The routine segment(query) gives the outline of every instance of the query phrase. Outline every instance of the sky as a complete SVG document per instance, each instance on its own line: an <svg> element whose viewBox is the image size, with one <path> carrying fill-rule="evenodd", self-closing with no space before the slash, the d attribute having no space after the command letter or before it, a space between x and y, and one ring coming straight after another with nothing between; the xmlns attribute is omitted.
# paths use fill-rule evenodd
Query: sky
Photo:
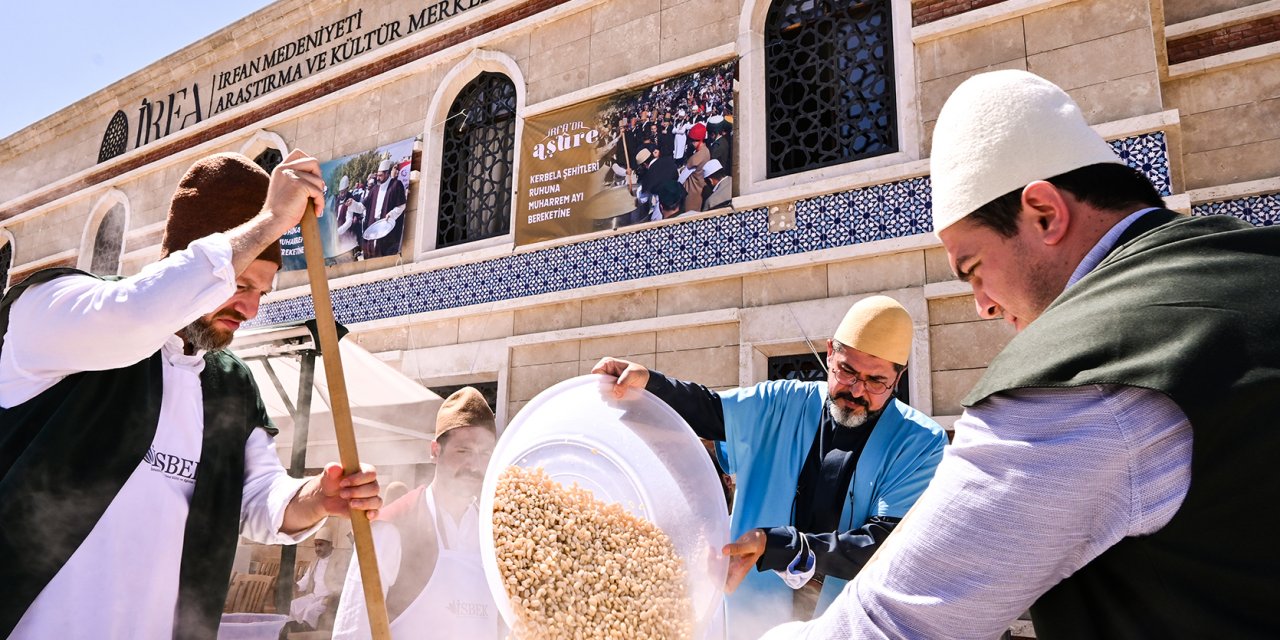
<svg viewBox="0 0 1280 640"><path fill-rule="evenodd" d="M37 0L0 0L6 25L0 33L0 61L4 61L6 93L0 105L0 139L7 136L58 111L180 49L270 4L272 0L143 1L139 0L65 0L47 5Z"/></svg>

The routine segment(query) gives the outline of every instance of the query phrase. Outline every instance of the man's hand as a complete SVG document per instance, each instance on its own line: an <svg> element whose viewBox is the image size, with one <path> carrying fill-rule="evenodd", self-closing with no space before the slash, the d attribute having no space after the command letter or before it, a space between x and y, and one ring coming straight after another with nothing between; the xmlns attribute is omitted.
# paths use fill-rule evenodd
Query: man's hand
<svg viewBox="0 0 1280 640"><path fill-rule="evenodd" d="M363 510L371 520L375 518L382 503L375 467L363 463L359 472L344 476L342 466L335 462L328 463L320 475L309 478L295 496L286 509L282 532L293 533L309 528L322 519L331 516L348 517L350 509Z"/></svg>
<svg viewBox="0 0 1280 640"><path fill-rule="evenodd" d="M722 554L728 556L730 561L726 580L725 593L733 593L749 571L753 569L766 548L766 535L762 529L752 529L741 536L736 542L727 545L722 549Z"/></svg>
<svg viewBox="0 0 1280 640"><path fill-rule="evenodd" d="M324 211L324 184L318 159L307 156L303 151L294 149L285 160L272 171L264 210L281 219L284 232L299 223L309 200L314 202L317 217Z"/></svg>
<svg viewBox="0 0 1280 640"><path fill-rule="evenodd" d="M233 251L232 262L235 273L240 274L271 244L299 223L305 212L307 201L314 201L316 216L322 215L324 207L324 185L318 161L295 149L272 173L264 206L261 212L254 218L226 232Z"/></svg>
<svg viewBox="0 0 1280 640"><path fill-rule="evenodd" d="M617 382L614 388L614 395L620 398L626 392L626 388L644 389L650 377L649 369L640 364L610 357L604 357L593 368L590 373L609 375L617 378Z"/></svg>

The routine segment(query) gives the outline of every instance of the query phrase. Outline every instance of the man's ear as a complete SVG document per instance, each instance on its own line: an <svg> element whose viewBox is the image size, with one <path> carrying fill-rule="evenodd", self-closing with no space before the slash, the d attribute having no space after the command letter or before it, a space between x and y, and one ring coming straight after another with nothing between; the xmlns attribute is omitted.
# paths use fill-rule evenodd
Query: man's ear
<svg viewBox="0 0 1280 640"><path fill-rule="evenodd" d="M1022 216L1030 216L1029 222L1043 244L1051 246L1059 244L1066 236L1072 220L1072 215L1062 192L1052 184L1046 181L1035 181L1025 187L1022 194Z"/></svg>

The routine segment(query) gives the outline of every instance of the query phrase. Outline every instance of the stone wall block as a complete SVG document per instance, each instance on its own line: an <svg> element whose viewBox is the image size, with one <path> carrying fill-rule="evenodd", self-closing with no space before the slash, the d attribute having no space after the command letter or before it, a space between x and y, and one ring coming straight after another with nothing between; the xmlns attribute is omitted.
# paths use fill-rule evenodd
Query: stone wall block
<svg viewBox="0 0 1280 640"><path fill-rule="evenodd" d="M657 333L656 351L660 353L705 348L735 346L739 344L739 327L737 323L726 323L721 324L679 328Z"/></svg>
<svg viewBox="0 0 1280 640"><path fill-rule="evenodd" d="M736 385L738 381L739 357L739 347L732 346L657 353L656 370L679 379L692 381L711 387Z"/></svg>
<svg viewBox="0 0 1280 640"><path fill-rule="evenodd" d="M1068 3L1024 16L1027 54L1036 54L1133 30L1151 27L1150 0L1086 0Z"/></svg>
<svg viewBox="0 0 1280 640"><path fill-rule="evenodd" d="M925 264L923 252L914 251L873 257L847 262L828 265L828 294L833 297L921 286L925 283Z"/></svg>
<svg viewBox="0 0 1280 640"><path fill-rule="evenodd" d="M575 328L581 326L581 311L582 303L577 300L568 302L544 305L525 309L519 309L514 312L514 331L516 335L522 335L569 328Z"/></svg>
<svg viewBox="0 0 1280 640"><path fill-rule="evenodd" d="M649 289L621 294L585 298L582 303L582 326L604 325L624 321L651 318L657 316L657 295L655 290Z"/></svg>
<svg viewBox="0 0 1280 640"><path fill-rule="evenodd" d="M1002 320L984 321L931 326L929 330L931 365L934 371L962 369L985 368L1015 334L1012 326Z"/></svg>
<svg viewBox="0 0 1280 640"><path fill-rule="evenodd" d="M698 282L660 288L656 290L657 298L657 315L664 316L720 309L737 308L742 306L742 280L736 278L706 282Z"/></svg>
<svg viewBox="0 0 1280 640"><path fill-rule="evenodd" d="M580 346L578 340L566 340L558 342L551 342L513 346L511 349L510 360L512 367L569 362L576 362L579 358Z"/></svg>
<svg viewBox="0 0 1280 640"><path fill-rule="evenodd" d="M950 36L924 42L916 48L917 70L917 81L927 81L987 67L1026 57L1027 52L1024 39L1022 19L1010 19L966 31Z"/></svg>
<svg viewBox="0 0 1280 640"><path fill-rule="evenodd" d="M772 305L805 300L824 298L828 296L827 283L828 278L826 265L811 266L781 270L766 270L757 275L743 276L743 305L749 307Z"/></svg>
<svg viewBox="0 0 1280 640"><path fill-rule="evenodd" d="M609 356L632 360L632 356L654 354L656 346L656 332L642 332L633 334L626 334L582 339L579 359L593 363L604 357Z"/></svg>

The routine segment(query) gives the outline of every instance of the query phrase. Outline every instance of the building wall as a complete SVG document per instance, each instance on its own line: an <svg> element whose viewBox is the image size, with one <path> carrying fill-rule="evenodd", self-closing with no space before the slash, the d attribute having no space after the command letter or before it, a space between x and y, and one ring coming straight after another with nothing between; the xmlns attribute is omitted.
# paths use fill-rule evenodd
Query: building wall
<svg viewBox="0 0 1280 640"><path fill-rule="evenodd" d="M0 142L0 226L14 237L13 276L82 259L104 197L121 193L129 213L121 271L133 274L155 258L170 195L193 160L214 151L300 150L329 159L421 135L403 255L330 267L335 304L353 339L418 380L434 385L498 380L500 419L512 419L540 390L584 372L603 355L626 357L718 389L761 381L766 357L819 350L848 305L864 294L888 293L909 306L917 327L911 372L912 402L949 425L965 393L1012 334L1003 322L978 320L967 287L956 281L928 224L928 156L933 126L944 99L965 77L996 68L1028 69L1060 84L1080 103L1093 126L1160 181L1173 207L1200 213L1230 213L1264 224L1277 216L1280 71L1276 44L1232 40L1207 57L1168 64L1168 42L1273 18L1276 3L1121 0L1013 0L947 4L897 1L900 96L904 124L901 153L777 180L741 168L734 209L517 248L508 236L439 251L433 247L441 121L458 89L481 70L494 69L513 77L523 118L740 56L738 166L754 163L763 133L758 98L759 32L768 1L494 0L112 158L97 163L104 128L117 109L132 117L140 104L216 74L358 11L366 25L406 19L423 5L406 0L367 6L350 0L280 1ZM259 324L309 316L305 273L282 273ZM777 230L777 209L795 208L796 228Z"/></svg>

